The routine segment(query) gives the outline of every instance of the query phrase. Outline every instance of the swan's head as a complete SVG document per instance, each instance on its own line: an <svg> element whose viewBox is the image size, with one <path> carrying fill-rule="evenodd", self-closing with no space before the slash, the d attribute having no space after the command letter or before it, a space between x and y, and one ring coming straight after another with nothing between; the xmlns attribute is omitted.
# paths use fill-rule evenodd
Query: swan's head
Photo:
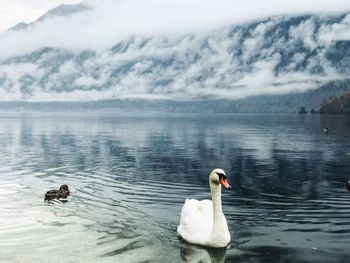
<svg viewBox="0 0 350 263"><path fill-rule="evenodd" d="M210 174L210 183L213 184L219 185L220 184L224 186L227 189L231 188L231 187L228 182L225 174L224 170L217 168L218 169L214 169Z"/></svg>

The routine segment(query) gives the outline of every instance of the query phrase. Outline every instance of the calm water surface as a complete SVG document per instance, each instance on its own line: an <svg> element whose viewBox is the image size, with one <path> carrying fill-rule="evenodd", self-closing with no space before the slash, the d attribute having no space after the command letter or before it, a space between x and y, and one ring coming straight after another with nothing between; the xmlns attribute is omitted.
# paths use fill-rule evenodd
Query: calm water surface
<svg viewBox="0 0 350 263"><path fill-rule="evenodd" d="M265 115L127 115L108 113L43 114L35 113L1 113L0 121L0 262L298 262L350 262L350 194L344 187L345 182L350 179L350 116L311 116ZM233 240L227 250L211 250L189 245L177 239L176 230L182 205L186 197L201 199L210 198L208 174L215 167L224 168L234 191L223 191L223 207ZM43 199L45 192L66 183L70 186L72 194L67 203L46 204ZM320 133L320 127L330 127L330 132L327 136Z"/></svg>

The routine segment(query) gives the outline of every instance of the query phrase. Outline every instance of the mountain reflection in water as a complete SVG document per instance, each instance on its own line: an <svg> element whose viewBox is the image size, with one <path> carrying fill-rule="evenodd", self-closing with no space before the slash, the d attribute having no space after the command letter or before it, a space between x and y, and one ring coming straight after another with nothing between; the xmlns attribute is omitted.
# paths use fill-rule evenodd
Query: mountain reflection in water
<svg viewBox="0 0 350 263"><path fill-rule="evenodd" d="M217 114L195 115L139 115L89 112L85 113L26 113L0 113L0 258L7 262L47 262L48 258L54 262L61 260L76 262L300 262L345 262L350 255L348 247L350 240L350 195L344 185L350 178L350 122L347 116L308 116L304 117L287 115L233 115ZM230 246L223 250L208 249L186 244L177 238L176 231L182 205L187 197L202 199L210 198L208 175L215 166L225 169L233 191L223 191L222 201L232 238ZM68 184L71 191L68 203L49 205L43 202L43 196L46 191L62 184ZM329 135L325 135L320 132L322 127L330 127Z"/></svg>

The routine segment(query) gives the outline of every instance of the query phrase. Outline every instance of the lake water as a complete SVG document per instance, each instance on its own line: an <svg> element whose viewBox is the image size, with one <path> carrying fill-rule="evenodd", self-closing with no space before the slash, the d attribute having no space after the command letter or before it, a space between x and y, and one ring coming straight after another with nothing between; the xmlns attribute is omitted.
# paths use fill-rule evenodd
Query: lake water
<svg viewBox="0 0 350 263"><path fill-rule="evenodd" d="M350 262L350 194L345 187L345 182L350 179L350 117L344 116L240 115L176 115L97 113L26 113L0 113L0 262L285 262ZM206 249L186 244L177 238L176 231L182 205L187 197L202 199L210 198L208 179L209 172L216 167L224 168L233 189L223 191L223 207L232 237L232 241L227 249ZM62 184L68 184L72 193L67 203L48 204L44 202L44 193L48 190L57 188ZM320 134L321 127L330 127L329 135Z"/></svg>

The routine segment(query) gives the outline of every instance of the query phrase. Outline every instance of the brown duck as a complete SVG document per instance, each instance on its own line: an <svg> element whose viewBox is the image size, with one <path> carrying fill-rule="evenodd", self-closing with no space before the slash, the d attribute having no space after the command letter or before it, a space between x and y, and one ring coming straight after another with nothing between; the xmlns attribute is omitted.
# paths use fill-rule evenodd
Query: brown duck
<svg viewBox="0 0 350 263"><path fill-rule="evenodd" d="M69 189L67 185L63 185L58 189L60 190L51 190L47 192L46 192L45 196L45 200L48 201L55 199L63 199L67 198L70 194L70 193Z"/></svg>

